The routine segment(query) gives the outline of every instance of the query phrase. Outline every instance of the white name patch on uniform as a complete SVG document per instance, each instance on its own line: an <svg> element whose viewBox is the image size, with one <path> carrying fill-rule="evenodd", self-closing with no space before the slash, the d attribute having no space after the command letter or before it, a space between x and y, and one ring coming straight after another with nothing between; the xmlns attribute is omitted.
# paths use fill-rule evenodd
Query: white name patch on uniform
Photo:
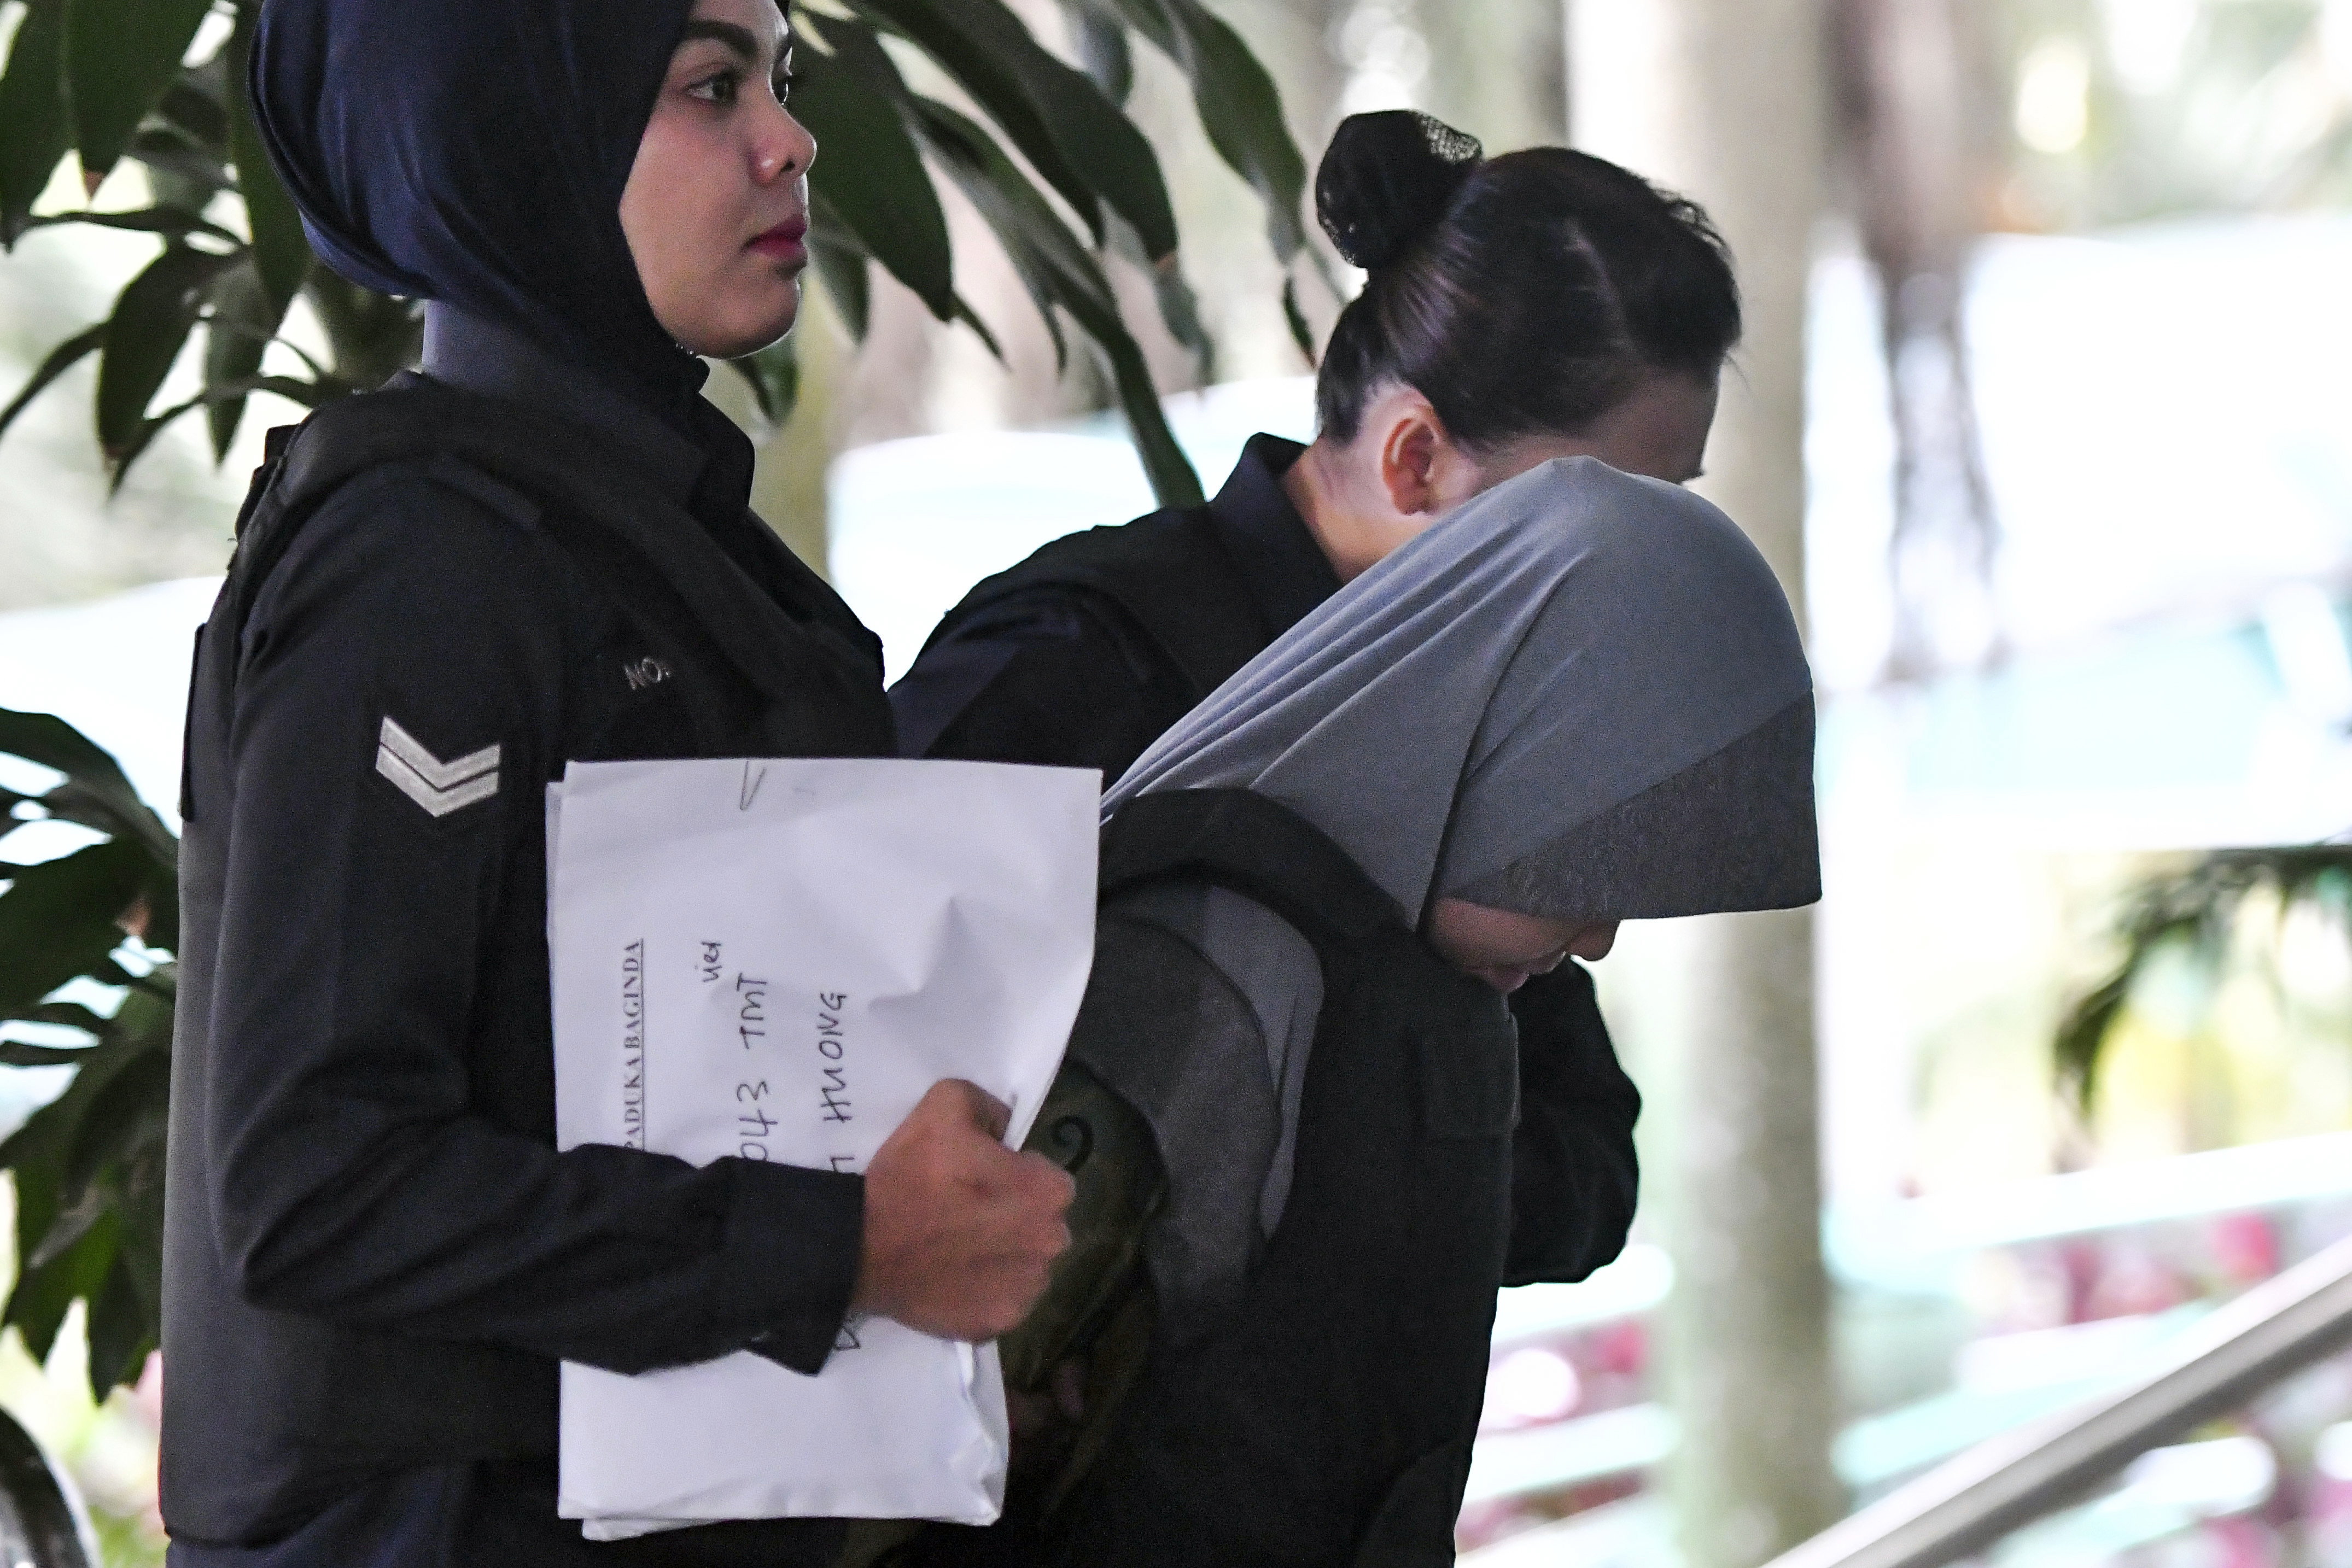
<svg viewBox="0 0 2352 1568"><path fill-rule="evenodd" d="M375 769L436 820L499 794L501 747L495 744L451 761L443 761L388 716L383 720Z"/></svg>

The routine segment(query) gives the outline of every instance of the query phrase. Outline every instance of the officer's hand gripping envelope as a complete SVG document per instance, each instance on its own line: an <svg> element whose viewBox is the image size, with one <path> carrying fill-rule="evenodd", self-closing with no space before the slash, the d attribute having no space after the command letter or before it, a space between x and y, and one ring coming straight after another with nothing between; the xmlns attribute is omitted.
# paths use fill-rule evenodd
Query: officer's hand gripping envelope
<svg viewBox="0 0 2352 1568"><path fill-rule="evenodd" d="M1090 771L942 762L778 759L573 764L549 793L550 930L560 1144L615 1144L702 1162L727 1156L857 1172L935 1082L972 1080L1014 1110L1007 1142L1019 1146L1057 1070L1092 963L1099 776ZM1009 1437L996 1350L935 1340L886 1319L851 1322L821 1375L804 1377L752 1354L634 1377L565 1364L560 1428L561 1511L597 1540L711 1521L811 1516L992 1521L1001 1510Z"/></svg>

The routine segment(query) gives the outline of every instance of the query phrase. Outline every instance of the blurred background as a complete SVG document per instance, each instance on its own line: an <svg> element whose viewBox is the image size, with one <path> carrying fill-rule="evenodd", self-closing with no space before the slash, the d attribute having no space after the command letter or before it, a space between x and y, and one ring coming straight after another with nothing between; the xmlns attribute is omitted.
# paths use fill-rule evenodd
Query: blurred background
<svg viewBox="0 0 2352 1568"><path fill-rule="evenodd" d="M2223 1305L2352 1231L2352 855L2332 848L2352 813L2352 2L2322 0L1214 0L1270 71L1309 162L1345 112L1417 106L1502 149L1570 139L1699 198L1724 222L1755 312L1704 486L1752 530L1803 602L1824 706L1820 773L1828 895L1814 915L1633 928L1601 971L1605 1009L1647 1101L1644 1212L1627 1256L1586 1284L1507 1292L1461 1542L1465 1562L1748 1568L1969 1447L2148 1375ZM894 675L964 588L1054 536L1150 510L1153 494L1097 363L1057 358L1013 266L989 246L958 246L957 287L1000 339L1002 358L877 268L861 341L818 295L799 333L797 405L778 426L728 377L712 391L764 444L757 504L883 635ZM28 406L0 441L0 707L61 714L109 749L166 816L175 790L187 632L206 612L263 429L300 411L262 395L219 462L194 422L166 427L116 491L95 454L87 361ZM2318 1357L2228 1415L2168 1436L2089 1496L1973 1553L2004 1564L2352 1565L2352 1359ZM1285 267L1266 247L1265 208L1210 147L1178 71L1139 51L1129 110L1162 160L1210 357L1171 337L1139 267L1108 268L1181 444L1213 492L1253 431L1312 434L1311 371L1284 315L1287 280L1317 340L1355 284L1338 265ZM0 1402L62 1458L89 1499L111 1561L160 1562L152 1469L160 1371L92 1405L73 1320L43 1363L0 1340ZM108 305L156 252L152 235L66 226L27 233L0 266L0 396ZM64 1070L0 1070L10 1124L58 1092ZM1062 6L1014 4L1049 49L1082 54ZM123 162L94 202L139 207L145 165ZM85 195L69 159L41 200L57 211ZM945 217L960 241L982 220L950 193Z"/></svg>

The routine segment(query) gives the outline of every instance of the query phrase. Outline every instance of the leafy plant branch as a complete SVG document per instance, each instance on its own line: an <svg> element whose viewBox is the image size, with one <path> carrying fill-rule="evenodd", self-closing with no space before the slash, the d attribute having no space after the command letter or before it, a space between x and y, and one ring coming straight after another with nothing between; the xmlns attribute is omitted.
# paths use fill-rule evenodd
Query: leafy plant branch
<svg viewBox="0 0 2352 1568"><path fill-rule="evenodd" d="M2314 904L2341 915L2352 905L2352 845L2326 844L2216 852L2180 870L2143 882L2129 896L2116 928L2124 953L2114 970L2077 998L2065 1016L2053 1040L2053 1061L2061 1088L2085 1113L2095 1104L2108 1046L2137 986L2155 966L2169 958L2188 958L2207 977L2221 975L2240 917L2250 903L2266 895L2281 912Z"/></svg>
<svg viewBox="0 0 2352 1568"><path fill-rule="evenodd" d="M0 1164L14 1178L18 1270L0 1321L19 1330L34 1356L45 1359L73 1301L89 1302L89 1379L94 1397L136 1377L158 1338L166 1122L178 938L177 837L139 798L112 758L57 717L0 710L0 754L55 777L44 789L0 789L0 855L32 825L69 824L95 841L37 862L0 862L0 1066L75 1069L69 1087L0 1145Z"/></svg>
<svg viewBox="0 0 2352 1568"><path fill-rule="evenodd" d="M1144 268L1166 329L1207 369L1213 351L1180 262L1178 225L1157 154L1126 111L1137 37L1185 74L1210 143L1265 204L1269 243L1286 277L1285 307L1302 351L1311 351L1293 285L1301 266L1321 269L1301 217L1307 173L1271 77L1236 34L1195 0L1063 0L1086 65L1066 63L999 0L822 0L794 12L802 81L793 105L826 151L812 170L814 272L861 342L871 320L869 267L878 265L914 292L938 319L970 326L1001 360L1001 340L955 288L955 255L933 179L943 174L980 208L1067 366L1067 323L1104 358L1148 475L1164 504L1198 501L1201 484L1167 426L1147 367L1104 269L1114 254ZM100 454L116 486L163 428L201 409L217 460L228 452L252 394L265 391L309 406L379 383L416 359L422 323L415 303L372 295L315 264L293 204L262 153L245 94L245 65L260 0L0 0L18 22L0 77L0 245L40 229L78 224L157 235L163 247L116 297L107 319L60 342L0 412L0 432L72 365L97 356L96 430ZM142 165L153 200L137 210L34 213L62 162L76 153L89 193L124 158ZM736 364L771 420L788 415L798 386L790 341ZM328 343L327 363L295 351L296 373L261 373L296 298L306 299ZM891 51L929 61L978 117L909 89ZM202 392L159 408L165 382L192 340L201 340ZM209 18L220 44L185 64Z"/></svg>

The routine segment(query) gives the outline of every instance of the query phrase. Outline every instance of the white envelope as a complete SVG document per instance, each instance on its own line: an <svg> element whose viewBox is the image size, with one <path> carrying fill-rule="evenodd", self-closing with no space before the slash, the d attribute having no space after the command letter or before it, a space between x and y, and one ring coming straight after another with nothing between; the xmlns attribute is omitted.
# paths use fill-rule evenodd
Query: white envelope
<svg viewBox="0 0 2352 1568"><path fill-rule="evenodd" d="M550 936L560 1145L621 1144L703 1163L726 1155L856 1171L940 1078L971 1079L1013 1108L1008 1143L1019 1145L1057 1071L1092 964L1099 776L1092 771L947 762L794 759L576 763L549 792ZM751 1354L631 1378L567 1363L562 1373L560 1511L597 1540L719 1520L794 1517L910 1518L986 1524L1001 1511L1009 1437L997 1354L874 1319L852 1324L823 1373L803 1377Z"/></svg>

